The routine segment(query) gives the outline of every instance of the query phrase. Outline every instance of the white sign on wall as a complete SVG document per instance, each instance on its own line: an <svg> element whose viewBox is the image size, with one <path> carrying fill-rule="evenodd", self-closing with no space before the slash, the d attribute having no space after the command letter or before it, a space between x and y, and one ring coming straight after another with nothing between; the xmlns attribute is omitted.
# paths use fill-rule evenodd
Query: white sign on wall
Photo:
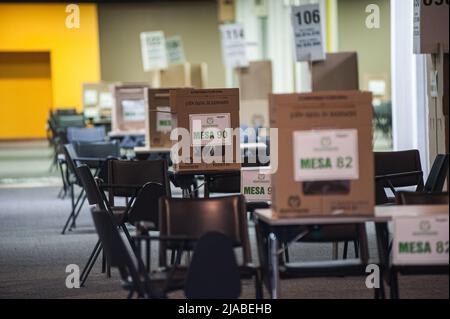
<svg viewBox="0 0 450 319"><path fill-rule="evenodd" d="M447 214L441 216L419 217L400 217L394 218L394 228L393 257L392 262L396 265L449 265L449 218Z"/></svg>
<svg viewBox="0 0 450 319"><path fill-rule="evenodd" d="M292 14L291 18L292 22L294 37L294 44L296 55L297 62L306 61L312 61L325 60L326 56L325 51L324 39L322 27L322 20L320 6L319 4L307 4L309 5L295 6L292 7Z"/></svg>
<svg viewBox="0 0 450 319"><path fill-rule="evenodd" d="M225 24L220 26L221 35L222 43L222 48L224 63L226 67L231 68L241 68L249 66L249 62L247 57L245 35L243 26L240 24Z"/></svg>
<svg viewBox="0 0 450 319"><path fill-rule="evenodd" d="M359 178L358 134L356 129L344 129L340 130L297 131L293 133L294 151L294 166L295 180L299 182L326 181L355 180Z"/></svg>
<svg viewBox="0 0 450 319"><path fill-rule="evenodd" d="M241 169L241 192L245 197L248 202L264 202L271 201L272 188L271 177L268 169L266 174L264 170L259 168L255 169L247 168Z"/></svg>
<svg viewBox="0 0 450 319"><path fill-rule="evenodd" d="M153 32L143 32L140 34L142 55L144 71L149 71L166 69L168 66L166 42L164 34L162 31L155 31Z"/></svg>
<svg viewBox="0 0 450 319"><path fill-rule="evenodd" d="M167 56L169 65L170 64L181 64L186 62L183 44L180 36L173 36L166 39Z"/></svg>
<svg viewBox="0 0 450 319"><path fill-rule="evenodd" d="M190 124L190 129L192 136L192 146L205 146L209 144L226 145L232 145L232 134L230 133L231 123L231 117L230 113L219 114L217 113L212 114L189 114Z"/></svg>

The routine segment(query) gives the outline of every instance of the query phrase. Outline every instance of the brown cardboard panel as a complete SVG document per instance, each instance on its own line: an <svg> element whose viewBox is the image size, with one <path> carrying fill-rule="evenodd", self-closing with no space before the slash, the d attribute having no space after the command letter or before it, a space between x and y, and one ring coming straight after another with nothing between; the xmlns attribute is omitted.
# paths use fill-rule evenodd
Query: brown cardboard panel
<svg viewBox="0 0 450 319"><path fill-rule="evenodd" d="M326 60L314 62L312 65L312 88L313 92L336 90L359 90L358 61L357 52L344 52L342 53L328 53L326 56Z"/></svg>
<svg viewBox="0 0 450 319"><path fill-rule="evenodd" d="M372 94L367 92L351 91L331 91L322 93L271 95L269 109L272 128L278 128L278 134L279 162L278 169L273 176L273 183L272 206L278 217L301 216L349 215L367 216L373 215L375 202L374 195L374 169L372 143ZM295 181L294 160L294 150L293 133L299 131L324 130L335 130L352 129L357 130L357 146L359 174L359 179L340 181L302 182Z"/></svg>
<svg viewBox="0 0 450 319"><path fill-rule="evenodd" d="M131 84L123 84L111 85L111 90L114 97L114 104L112 122L112 133L122 133L133 132L131 133L145 132L145 89L149 88L149 85L141 83ZM134 114L126 114L128 110L127 109L138 112Z"/></svg>
<svg viewBox="0 0 450 319"><path fill-rule="evenodd" d="M186 63L182 64L175 64L171 65L165 70L161 70L159 78L160 87L165 88L184 87L203 88L207 86L207 66L205 63L197 64Z"/></svg>
<svg viewBox="0 0 450 319"><path fill-rule="evenodd" d="M415 0L415 5L420 5L420 24L414 31L414 53L419 54L431 54L439 52L439 45L442 46L445 53L449 53L449 4L444 1ZM416 22L419 17L414 17ZM431 1L431 4L426 4Z"/></svg>
<svg viewBox="0 0 450 319"><path fill-rule="evenodd" d="M200 89L204 89L208 87L208 68L206 63L202 63L196 64L191 63L191 87L194 88Z"/></svg>
<svg viewBox="0 0 450 319"><path fill-rule="evenodd" d="M241 68L237 70L238 74L241 97L241 100L267 100L269 94L273 92L272 77L272 65L271 61L254 61L250 63L248 68Z"/></svg>
<svg viewBox="0 0 450 319"><path fill-rule="evenodd" d="M194 117L198 118L203 116L209 120L211 119L211 128L216 124L216 116L222 120L228 121L229 128L234 129L239 128L239 89L210 89L204 90L184 89L170 90L170 106L177 124L177 127L186 129L191 132L191 137L194 133L191 130L191 118ZM174 165L174 171L203 171L240 170L240 164L237 157L241 154L236 154L236 147L240 142L239 136L234 136L230 141L230 145L223 146L222 153L219 163L205 163L202 158L196 164L194 161L194 151L199 149L194 147L191 142L190 152L183 162ZM232 163L225 163L224 154L232 154ZM173 146L177 142L172 142Z"/></svg>
<svg viewBox="0 0 450 319"><path fill-rule="evenodd" d="M218 19L220 23L230 22L234 22L235 20L235 0L217 0L218 2Z"/></svg>
<svg viewBox="0 0 450 319"><path fill-rule="evenodd" d="M170 132L167 123L161 124L161 121L167 121L169 117L171 122L172 115L167 113L157 112L166 110L170 111L170 90L175 90L171 88L155 89L145 89L146 118L145 122L146 128L145 130L146 134L146 146L149 148L165 148L170 149L172 145L170 138ZM172 124L170 128L173 128Z"/></svg>

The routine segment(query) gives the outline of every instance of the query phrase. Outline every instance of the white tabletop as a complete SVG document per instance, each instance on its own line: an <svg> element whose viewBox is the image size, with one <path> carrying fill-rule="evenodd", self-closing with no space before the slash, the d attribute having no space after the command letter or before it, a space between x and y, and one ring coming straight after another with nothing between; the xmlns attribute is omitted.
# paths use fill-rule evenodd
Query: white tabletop
<svg viewBox="0 0 450 319"><path fill-rule="evenodd" d="M272 209L264 209L256 210L255 213L256 217L268 224L274 226L291 226L300 225L323 224L347 224L371 222L389 222L395 217L418 217L442 215L449 215L449 205L443 205L411 206L403 206L393 205L391 206L379 206L375 208L375 214L372 216L326 216L304 217L295 217L281 218L274 215Z"/></svg>

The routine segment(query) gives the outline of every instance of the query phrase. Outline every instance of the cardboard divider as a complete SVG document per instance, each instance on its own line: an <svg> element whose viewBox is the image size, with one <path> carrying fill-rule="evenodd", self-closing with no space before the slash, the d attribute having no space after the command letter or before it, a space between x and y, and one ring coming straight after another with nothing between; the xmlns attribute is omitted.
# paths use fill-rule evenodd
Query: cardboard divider
<svg viewBox="0 0 450 319"><path fill-rule="evenodd" d="M145 90L149 88L149 85L140 83L134 84L123 84L111 85L111 89L114 99L114 106L112 114L112 134L145 134Z"/></svg>
<svg viewBox="0 0 450 319"><path fill-rule="evenodd" d="M313 62L311 71L312 77L312 88L313 92L336 90L359 90L358 59L357 52L343 52L341 53L330 53L326 54L326 60Z"/></svg>
<svg viewBox="0 0 450 319"><path fill-rule="evenodd" d="M187 147L189 151L183 154L180 163L174 163L174 171L210 171L239 170L241 166L239 162L240 156L240 142L239 134L233 135L225 131L230 129L233 131L239 128L239 89L210 89L206 90L184 89L170 91L170 106L171 110L174 114L174 121L176 121L176 127L186 129L190 135L189 143ZM211 147L211 138L215 139L221 143ZM172 141L173 145L178 144L176 141Z"/></svg>
<svg viewBox="0 0 450 319"><path fill-rule="evenodd" d="M270 102L271 128L278 128L278 146L279 150L278 169L272 177L272 202L274 211L278 217L325 216L333 215L340 216L373 216L375 203L374 180L374 162L372 146L372 94L367 92L351 91L331 91L322 93L271 95Z"/></svg>

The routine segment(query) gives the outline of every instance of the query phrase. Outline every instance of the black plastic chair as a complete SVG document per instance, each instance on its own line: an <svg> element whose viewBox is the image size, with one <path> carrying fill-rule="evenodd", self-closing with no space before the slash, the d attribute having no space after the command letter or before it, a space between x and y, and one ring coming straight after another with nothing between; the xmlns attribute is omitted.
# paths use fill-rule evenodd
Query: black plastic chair
<svg viewBox="0 0 450 319"><path fill-rule="evenodd" d="M84 195L84 190L76 168L77 165L74 159L78 156L72 144L67 144L63 146L63 150L65 158L65 162L67 167L65 174L65 179L70 189L71 205L71 211L65 223L61 233L64 234L69 227L69 231L76 226L76 217L79 213L86 199ZM75 194L75 186L81 187L81 189L77 197ZM71 224L70 229L69 224Z"/></svg>
<svg viewBox="0 0 450 319"><path fill-rule="evenodd" d="M398 274L405 275L424 275L449 274L449 265L424 266L420 265L402 266L391 265L389 272L389 277L390 293L391 299L399 299L399 295ZM449 205L449 193L437 193L409 192L400 192L398 197L398 204L403 205Z"/></svg>
<svg viewBox="0 0 450 319"><path fill-rule="evenodd" d="M423 191L424 187L423 173L421 163L419 150L407 150L409 151L391 152L375 152L375 175L376 197L376 204L379 205L393 203L395 202L395 198L391 199L386 195L385 188L389 188L395 196L396 192L396 188L405 187L410 187L415 186L417 191Z"/></svg>
<svg viewBox="0 0 450 319"><path fill-rule="evenodd" d="M69 143L80 142L100 142L105 140L106 136L106 131L104 126L98 126L100 127L87 128L69 127L67 130L67 138Z"/></svg>
<svg viewBox="0 0 450 319"><path fill-rule="evenodd" d="M202 236L196 244L191 263L190 263L186 280L185 290L185 294L188 299L236 299L240 297L241 289L240 274L233 248L233 243L228 237L221 233L211 232Z"/></svg>
<svg viewBox="0 0 450 319"><path fill-rule="evenodd" d="M448 176L449 164L449 154L439 154L436 158L431 169L428 177L424 187L424 192L431 193L442 192L446 180Z"/></svg>
<svg viewBox="0 0 450 319"><path fill-rule="evenodd" d="M252 264L252 260L248 230L245 201L244 197L240 195L220 198L200 199L177 199L165 197L160 199L160 234L164 237L185 237L198 239L209 232L219 232L227 236L232 240L233 247L242 249L242 263L239 267L241 278L253 278L255 282L256 299L262 298L262 288L260 282L260 278L259 269ZM167 252L176 248L169 242L161 242L160 251L160 266L167 267ZM184 247L184 250L188 252L192 251L193 247ZM173 257L170 263L173 264Z"/></svg>

